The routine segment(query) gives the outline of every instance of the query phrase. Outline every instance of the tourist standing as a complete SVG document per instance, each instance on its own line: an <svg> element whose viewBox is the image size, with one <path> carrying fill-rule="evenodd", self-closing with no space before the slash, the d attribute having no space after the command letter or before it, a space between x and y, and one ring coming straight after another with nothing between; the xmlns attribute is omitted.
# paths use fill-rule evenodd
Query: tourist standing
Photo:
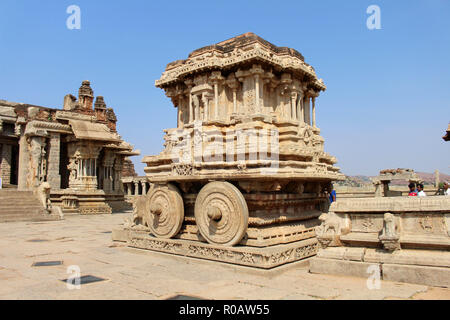
<svg viewBox="0 0 450 320"><path fill-rule="evenodd" d="M335 192L334 188L332 184L330 188L331 190L329 197L330 204L336 201L336 190Z"/></svg>
<svg viewBox="0 0 450 320"><path fill-rule="evenodd" d="M408 196L416 196L418 195L417 192L416 188L414 183L410 183L408 186L410 191L409 192Z"/></svg>
<svg viewBox="0 0 450 320"><path fill-rule="evenodd" d="M420 197L422 197L427 196L423 189L424 189L424 185L421 183L420 182L417 186L417 191L418 191L417 195Z"/></svg>
<svg viewBox="0 0 450 320"><path fill-rule="evenodd" d="M444 189L443 187L444 191L444 195L450 196L450 190L448 182L445 182L444 185Z"/></svg>

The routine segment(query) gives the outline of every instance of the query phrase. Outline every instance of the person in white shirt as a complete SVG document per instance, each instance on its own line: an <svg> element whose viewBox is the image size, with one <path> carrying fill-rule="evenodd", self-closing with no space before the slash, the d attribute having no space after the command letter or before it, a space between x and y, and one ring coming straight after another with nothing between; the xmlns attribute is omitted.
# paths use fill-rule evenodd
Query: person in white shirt
<svg viewBox="0 0 450 320"><path fill-rule="evenodd" d="M445 182L444 185L444 195L450 196L450 190L448 182Z"/></svg>
<svg viewBox="0 0 450 320"><path fill-rule="evenodd" d="M418 183L420 184L417 184L418 196L421 197L427 196L423 189L424 189L424 187L422 183Z"/></svg>

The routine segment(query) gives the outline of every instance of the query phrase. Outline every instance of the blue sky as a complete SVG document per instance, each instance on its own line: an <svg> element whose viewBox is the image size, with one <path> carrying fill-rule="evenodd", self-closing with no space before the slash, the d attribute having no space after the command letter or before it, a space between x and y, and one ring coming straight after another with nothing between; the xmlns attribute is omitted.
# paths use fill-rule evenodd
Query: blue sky
<svg viewBox="0 0 450 320"><path fill-rule="evenodd" d="M438 169L446 174L450 172L450 143L441 139L450 120L450 0L370 1L254 1L250 0L230 1L161 1L45 0L41 1L1 0L0 6L0 98L61 109L64 95L68 93L76 94L82 80L90 79L95 95L103 95L108 106L113 107L119 120L118 129L123 138L142 151L142 155L133 159L139 174L143 174L142 156L160 153L162 149L164 129L176 126L176 111L160 89L154 87L154 81L160 77L168 62L185 58L193 50L250 31L277 45L295 48L305 56L305 61L314 66L319 77L323 78L328 88L317 100L317 121L325 140L325 149L338 158L338 165L346 175L376 175L381 169L402 167L429 172ZM374 4L381 8L381 30L370 30L366 27L367 7ZM69 30L66 26L68 5L78 5L81 9L81 30Z"/></svg>

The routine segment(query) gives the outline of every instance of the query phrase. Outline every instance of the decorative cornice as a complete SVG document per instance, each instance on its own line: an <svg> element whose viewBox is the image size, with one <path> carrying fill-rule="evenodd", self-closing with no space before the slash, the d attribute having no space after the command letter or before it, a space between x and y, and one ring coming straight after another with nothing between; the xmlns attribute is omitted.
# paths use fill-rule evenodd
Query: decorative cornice
<svg viewBox="0 0 450 320"><path fill-rule="evenodd" d="M25 134L28 135L37 135L41 136L43 135L47 135L48 133L47 131L63 133L72 134L71 126L67 125L53 122L35 121L32 121L27 124Z"/></svg>
<svg viewBox="0 0 450 320"><path fill-rule="evenodd" d="M56 119L69 120L79 120L92 121L96 121L96 117L82 114L74 112L58 110L56 113Z"/></svg>

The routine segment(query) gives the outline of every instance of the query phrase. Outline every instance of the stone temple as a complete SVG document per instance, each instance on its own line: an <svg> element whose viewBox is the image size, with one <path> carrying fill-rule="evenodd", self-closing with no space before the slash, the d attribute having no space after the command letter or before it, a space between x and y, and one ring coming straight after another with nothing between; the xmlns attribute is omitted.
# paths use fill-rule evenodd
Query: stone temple
<svg viewBox="0 0 450 320"><path fill-rule="evenodd" d="M130 246L263 268L269 268L315 255L318 247L314 229L319 223L318 217L327 207L326 193L332 181L344 178L335 165L336 159L324 151L324 142L316 122L316 99L327 88L297 50L284 47L278 47L251 33L247 33L231 39L193 51L186 60L179 60L168 64L162 76L155 84L164 91L178 111L177 128L166 130L164 149L158 156L146 156L143 160L150 190L135 203L134 220L121 232L116 231L116 239L126 241Z"/></svg>
<svg viewBox="0 0 450 320"><path fill-rule="evenodd" d="M116 130L117 119L112 108L107 108L102 96L97 96L94 104L94 94L89 81L83 81L78 93L78 99L70 94L65 96L62 110L0 100L0 127L1 175L3 188L15 188L19 191L35 191L45 183L47 189L50 188L51 205L62 207L63 211L83 214L110 213L114 210L121 208L125 205L121 180L122 169L127 157L140 154L132 146L121 139Z"/></svg>

